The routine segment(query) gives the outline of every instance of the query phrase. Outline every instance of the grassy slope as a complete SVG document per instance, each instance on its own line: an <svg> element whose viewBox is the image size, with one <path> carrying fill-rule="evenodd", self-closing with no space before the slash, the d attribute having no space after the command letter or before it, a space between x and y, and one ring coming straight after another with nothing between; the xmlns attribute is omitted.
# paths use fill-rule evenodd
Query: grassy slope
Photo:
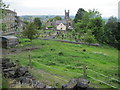
<svg viewBox="0 0 120 90"><path fill-rule="evenodd" d="M115 75L118 74L118 61L117 56L118 58L118 52L116 49L109 47L98 47L83 45L79 45L75 44L65 43L54 41L37 40L33 40L32 45L34 48L35 46L39 47L39 49L31 51L32 61L33 67L35 67L31 71L36 77L37 78L42 81L47 83L47 84L59 87L68 81L73 78L80 77L82 76L82 69L80 68L84 63L86 64L88 68L103 74L107 76L112 77L117 79L118 77ZM89 70L87 70L88 79L93 83L95 84L95 87L110 87L90 78L89 76L91 76L97 79L104 81L117 87L117 83L115 81L111 80L108 79L110 78L104 77L102 76ZM28 51L21 51L23 52L19 53L12 55L13 54L6 56L12 58L12 60L14 60L18 59L22 65L27 65L28 63L28 55L29 55ZM22 42L19 47L19 48L24 47L29 47L30 43L31 42ZM39 69L44 71L48 73L43 73L43 75L42 76L40 71L39 73ZM86 52L83 52L83 49L86 49ZM59 53L62 53L60 56ZM20 40L23 41L23 39ZM74 68L77 67L79 68ZM36 73L37 71L37 75ZM50 77L47 77L48 76Z"/></svg>

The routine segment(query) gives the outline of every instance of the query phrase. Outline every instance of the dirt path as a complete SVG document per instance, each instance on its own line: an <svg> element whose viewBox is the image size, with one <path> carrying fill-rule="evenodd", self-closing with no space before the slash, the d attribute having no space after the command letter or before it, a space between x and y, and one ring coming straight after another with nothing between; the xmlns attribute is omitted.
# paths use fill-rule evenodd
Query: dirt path
<svg viewBox="0 0 120 90"><path fill-rule="evenodd" d="M26 46L28 47L16 48L18 47L14 48L6 49L2 49L2 54L3 56L8 55L12 55L17 54L24 51L29 51L30 49L30 51L38 49L40 49L40 47L38 46L33 46L35 47L31 46Z"/></svg>

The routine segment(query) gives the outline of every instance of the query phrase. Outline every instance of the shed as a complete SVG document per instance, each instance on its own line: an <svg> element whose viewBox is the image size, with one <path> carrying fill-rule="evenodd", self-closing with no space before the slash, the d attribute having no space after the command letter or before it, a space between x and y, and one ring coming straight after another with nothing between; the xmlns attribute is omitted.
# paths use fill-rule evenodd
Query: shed
<svg viewBox="0 0 120 90"><path fill-rule="evenodd" d="M18 43L18 38L15 36L3 36L1 37L2 39L2 47L4 48L13 47L17 45Z"/></svg>

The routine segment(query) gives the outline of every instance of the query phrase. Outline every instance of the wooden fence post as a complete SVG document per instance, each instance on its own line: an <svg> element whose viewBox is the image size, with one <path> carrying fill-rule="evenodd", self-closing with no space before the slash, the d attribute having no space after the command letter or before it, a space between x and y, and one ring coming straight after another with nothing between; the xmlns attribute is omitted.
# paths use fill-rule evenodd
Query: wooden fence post
<svg viewBox="0 0 120 90"><path fill-rule="evenodd" d="M85 80L87 76L86 71L87 67L86 69L86 64L83 64L83 77Z"/></svg>
<svg viewBox="0 0 120 90"><path fill-rule="evenodd" d="M31 69L32 65L32 64L30 51L29 49L29 66Z"/></svg>

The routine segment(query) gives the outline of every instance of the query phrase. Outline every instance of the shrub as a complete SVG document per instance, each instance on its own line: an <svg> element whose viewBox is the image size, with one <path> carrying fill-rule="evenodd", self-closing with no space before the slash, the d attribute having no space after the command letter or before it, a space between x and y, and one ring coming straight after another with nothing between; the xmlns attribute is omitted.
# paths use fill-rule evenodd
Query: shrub
<svg viewBox="0 0 120 90"><path fill-rule="evenodd" d="M61 55L59 56L63 55L63 52L59 52L58 55Z"/></svg>
<svg viewBox="0 0 120 90"><path fill-rule="evenodd" d="M86 49L83 49L83 52L86 52Z"/></svg>
<svg viewBox="0 0 120 90"><path fill-rule="evenodd" d="M48 63L45 65L56 65L56 63L52 62Z"/></svg>
<svg viewBox="0 0 120 90"><path fill-rule="evenodd" d="M91 30L88 30L84 35L84 41L90 44L91 43L96 43L96 40L94 35L93 35Z"/></svg>
<svg viewBox="0 0 120 90"><path fill-rule="evenodd" d="M55 49L50 49L51 51L55 51Z"/></svg>
<svg viewBox="0 0 120 90"><path fill-rule="evenodd" d="M48 28L53 28L53 26L48 26Z"/></svg>

